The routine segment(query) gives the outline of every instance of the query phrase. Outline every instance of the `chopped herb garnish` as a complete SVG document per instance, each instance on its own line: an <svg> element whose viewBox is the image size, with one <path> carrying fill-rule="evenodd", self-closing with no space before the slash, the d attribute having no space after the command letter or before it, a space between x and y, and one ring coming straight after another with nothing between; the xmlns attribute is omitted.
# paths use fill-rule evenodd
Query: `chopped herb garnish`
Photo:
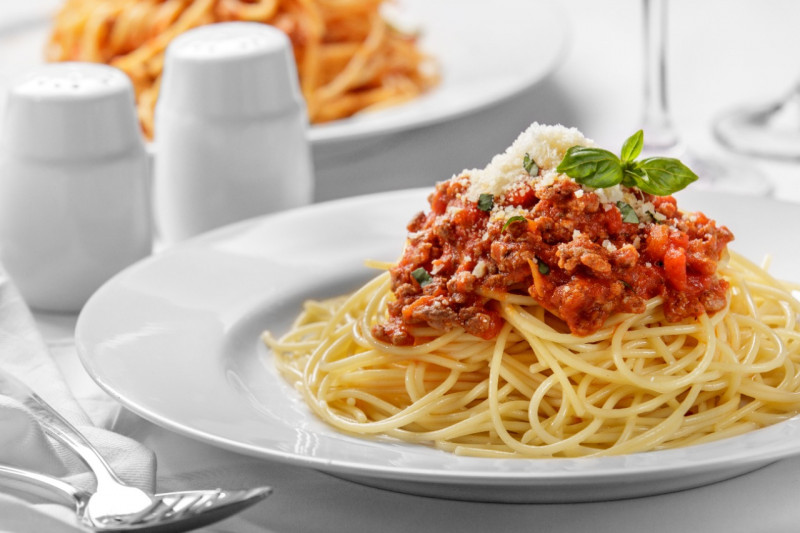
<svg viewBox="0 0 800 533"><path fill-rule="evenodd" d="M542 260L537 258L538 268L539 273L544 274L542 275L547 275L550 273L550 269L548 265L543 262Z"/></svg>
<svg viewBox="0 0 800 533"><path fill-rule="evenodd" d="M523 160L523 167L529 175L533 176L538 175L539 171L539 166L531 157L528 153L525 153Z"/></svg>
<svg viewBox="0 0 800 533"><path fill-rule="evenodd" d="M618 201L616 205L619 209L622 215L623 222L630 223L638 224L640 221L637 215L632 207L627 203L622 201Z"/></svg>
<svg viewBox="0 0 800 533"><path fill-rule="evenodd" d="M493 201L493 195L489 193L482 193L479 197L477 204L478 207L481 211L488 212L492 210L494 204Z"/></svg>
<svg viewBox="0 0 800 533"><path fill-rule="evenodd" d="M698 179L697 175L676 158L651 157L636 161L643 148L643 132L640 130L625 141L619 157L607 150L593 147L575 146L569 148L556 170L569 176L579 183L594 188L606 188L621 184L628 187L636 187L647 193L658 196L667 196L679 191Z"/></svg>
<svg viewBox="0 0 800 533"><path fill-rule="evenodd" d="M511 217L507 220L502 228L502 231L504 231L512 224L516 222L526 221L527 220L524 216L518 215L516 215Z"/></svg>
<svg viewBox="0 0 800 533"><path fill-rule="evenodd" d="M624 280L619 280L623 285L625 288L629 290L633 288L632 287L629 283Z"/></svg>
<svg viewBox="0 0 800 533"><path fill-rule="evenodd" d="M661 220L659 220L656 216L655 212L651 211L646 211L646 214L649 216L652 223L661 224L667 224L666 220L665 219Z"/></svg>
<svg viewBox="0 0 800 533"><path fill-rule="evenodd" d="M429 284L434 280L429 273L422 267L420 267L411 272L412 277L418 282L421 287L424 287Z"/></svg>

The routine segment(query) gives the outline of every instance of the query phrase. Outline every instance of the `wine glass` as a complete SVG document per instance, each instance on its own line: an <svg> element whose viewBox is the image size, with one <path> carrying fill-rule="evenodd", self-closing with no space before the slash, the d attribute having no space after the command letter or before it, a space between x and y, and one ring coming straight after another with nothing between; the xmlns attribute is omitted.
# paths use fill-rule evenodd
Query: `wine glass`
<svg viewBox="0 0 800 533"><path fill-rule="evenodd" d="M667 96L667 74L666 55L667 33L667 0L642 0L644 40L644 97L641 123L644 134L643 155L648 156L664 156L678 158L700 177L693 187L709 190L743 193L754 195L768 195L772 190L772 185L762 174L747 164L732 156L718 157L696 153L685 145L674 126ZM798 136L800 136L800 115L798 115ZM798 91L798 105L800 105L800 91Z"/></svg>
<svg viewBox="0 0 800 533"><path fill-rule="evenodd" d="M731 110L719 116L714 122L713 129L715 137L723 146L739 153L781 160L793 161L800 160L800 82L799 80L783 98L760 106L743 107Z"/></svg>

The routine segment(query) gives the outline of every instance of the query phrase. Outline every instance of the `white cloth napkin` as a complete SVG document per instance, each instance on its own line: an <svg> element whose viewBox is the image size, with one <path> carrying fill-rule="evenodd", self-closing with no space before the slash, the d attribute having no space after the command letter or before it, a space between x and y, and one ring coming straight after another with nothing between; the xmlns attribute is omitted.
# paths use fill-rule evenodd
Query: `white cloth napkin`
<svg viewBox="0 0 800 533"><path fill-rule="evenodd" d="M103 427L97 427L72 394L59 368L37 329L32 315L10 278L0 266L0 368L24 382L79 429L96 446L122 479L136 486L153 491L155 483L155 455L135 440ZM47 437L33 416L22 404L10 397L0 394L0 463L56 476L80 488L91 489L94 485L94 478L75 454L56 441ZM71 511L59 505L31 503L4 488L0 479L0 531L81 531ZM117 405L110 400L92 405L94 421L112 421Z"/></svg>

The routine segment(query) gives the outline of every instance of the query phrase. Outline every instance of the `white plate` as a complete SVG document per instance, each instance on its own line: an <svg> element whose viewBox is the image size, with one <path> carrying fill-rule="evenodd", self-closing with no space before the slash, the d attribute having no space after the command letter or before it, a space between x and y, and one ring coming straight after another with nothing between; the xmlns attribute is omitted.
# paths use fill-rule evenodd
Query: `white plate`
<svg viewBox="0 0 800 533"><path fill-rule="evenodd" d="M534 85L554 70L564 55L568 39L567 20L561 7L550 0L495 0L489 3L478 0L401 0L402 20L409 21L422 32L420 45L441 63L442 83L428 94L400 106L311 127L310 138L316 144L364 138L406 130L440 122L476 111L510 97ZM48 31L43 25L0 34L0 112L4 106L4 95L17 75L34 65L42 63L42 52Z"/></svg>
<svg viewBox="0 0 800 533"><path fill-rule="evenodd" d="M278 376L258 336L264 328L283 333L304 299L330 296L352 289L375 273L363 267L363 259L393 260L399 255L405 236L405 225L416 212L426 208L427 189L387 193L320 204L234 225L191 240L131 267L106 284L91 298L79 318L76 334L79 353L88 372L107 391L134 412L168 429L241 453L305 466L376 487L418 494L459 499L514 502L564 502L612 499L661 493L702 485L741 474L800 451L800 418L742 436L702 446L608 458L541 460L504 460L460 457L419 445L351 437L335 431L312 416L300 396ZM794 219L797 207L770 200L721 195L683 194L683 207L699 209L727 224L737 234L736 249L755 259L772 252L776 274L799 279L800 250L791 243L790 226L776 223Z"/></svg>

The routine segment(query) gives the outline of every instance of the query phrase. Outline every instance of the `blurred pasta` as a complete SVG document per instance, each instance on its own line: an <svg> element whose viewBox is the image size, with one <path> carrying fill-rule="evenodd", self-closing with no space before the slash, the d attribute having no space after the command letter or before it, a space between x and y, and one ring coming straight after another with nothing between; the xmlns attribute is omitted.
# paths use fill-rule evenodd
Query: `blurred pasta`
<svg viewBox="0 0 800 533"><path fill-rule="evenodd" d="M398 104L413 99L436 84L438 80L435 63L418 49L415 35L404 33L390 24L381 13L382 0L67 0L56 16L46 51L48 61L83 61L107 63L126 72L132 80L137 97L138 112L143 131L148 138L153 136L153 117L167 45L179 34L197 26L226 21L254 21L270 24L285 32L291 41L297 65L301 89L307 103L310 122L322 123L347 117L359 112Z"/></svg>

